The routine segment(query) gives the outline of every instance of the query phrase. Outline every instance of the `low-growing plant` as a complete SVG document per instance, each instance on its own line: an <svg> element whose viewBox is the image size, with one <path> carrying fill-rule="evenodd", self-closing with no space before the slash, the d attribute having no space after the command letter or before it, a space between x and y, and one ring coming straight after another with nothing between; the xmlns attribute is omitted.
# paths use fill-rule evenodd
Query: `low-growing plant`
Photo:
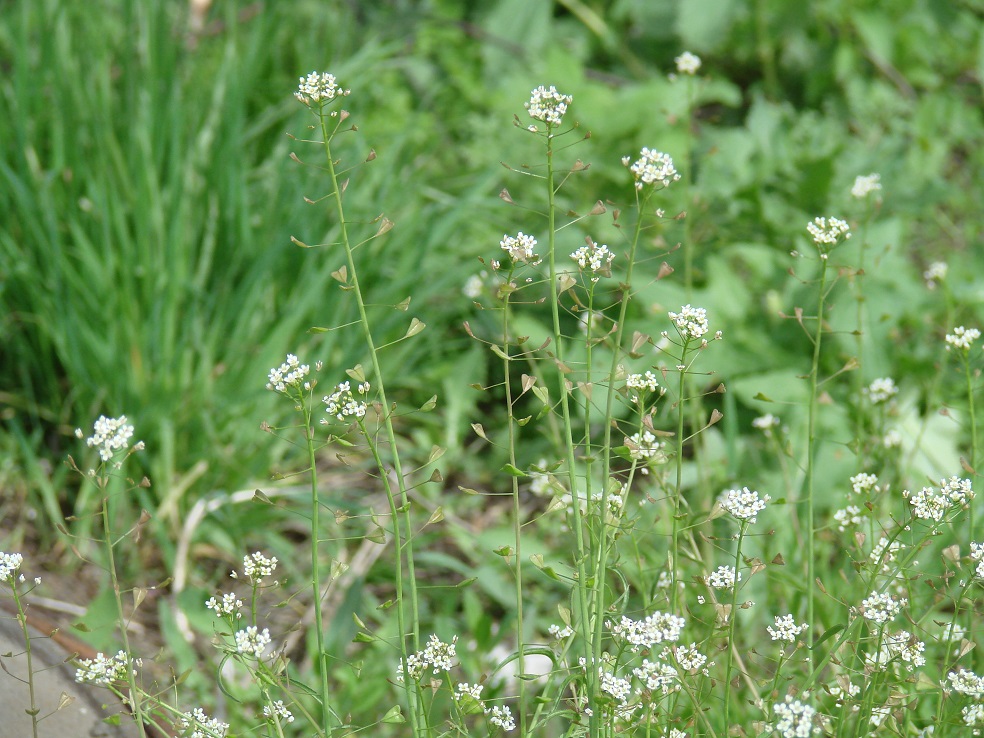
<svg viewBox="0 0 984 738"><path fill-rule="evenodd" d="M920 466L902 460L922 452L925 437L902 426L896 381L868 369L870 320L865 311L867 236L856 254L848 248L855 225L839 217L816 217L789 247L794 303L781 308L800 333L806 389L762 386L754 400L784 407L793 422L766 413L749 422L757 435L729 436L729 367L716 364L715 352L727 342L728 315L698 307L694 273L695 228L687 225L680 249L665 237L694 214L666 212L662 200L682 180L671 154L648 145L620 160L628 171L622 191L581 202L566 186L590 174L590 138L573 120L574 99L552 86L534 89L514 127L533 144L538 159L505 163L511 177L529 180L499 195L521 218L481 260L480 273L464 287L476 311L463 329L488 352L493 381L473 383L487 416L472 419L476 452L497 460L497 474L452 486L435 465L445 449L414 449L417 415L442 411L440 395L410 410L388 389L401 370L377 326L400 315L410 342L428 327L409 298L382 305L367 302L362 275L371 244L395 227L387 217L359 221L348 204L377 152L355 150L347 89L330 73L303 76L295 96L313 116L310 133L297 138L318 152L293 158L324 175L324 193L310 203L326 206L338 228L333 243L307 244L308 258L338 263L331 275L358 317L312 330L356 332L365 359L347 368L290 354L266 379L295 421L265 423L264 430L302 449L302 467L283 475L303 479L304 505L273 487L253 494L253 503L302 521L293 534L307 546L303 562L247 550L233 587L180 610L186 622L210 622L220 691L211 705L188 705L192 675L148 685L125 625L146 594L146 584L127 590L118 580L117 550L133 543L146 519L121 524L117 500L138 485L117 477L134 433L126 418L100 418L87 442L101 459L86 475L100 497L94 547L80 540L79 551L106 569L113 588L121 647L116 657L79 661L78 680L107 685L125 700L144 736L149 725L185 736L391 735L654 736L963 735L984 725L984 677L977 676L974 640L984 578L984 543L975 542L976 400L980 331L963 324L946 333L942 346L960 362L963 413L951 408L969 439L961 466L925 485ZM362 500L324 482L329 458L364 475ZM23 616L19 554L1 554L0 573ZM847 283L855 306L849 340L842 342L833 313ZM851 193L877 218L878 177L860 176ZM677 83L692 86L700 61L688 53L677 58ZM714 465L755 473L734 457L759 454L761 478L737 477ZM925 278L944 284L946 268L935 265ZM449 542L480 560L462 564ZM822 499L817 490L841 489L838 499Z"/></svg>

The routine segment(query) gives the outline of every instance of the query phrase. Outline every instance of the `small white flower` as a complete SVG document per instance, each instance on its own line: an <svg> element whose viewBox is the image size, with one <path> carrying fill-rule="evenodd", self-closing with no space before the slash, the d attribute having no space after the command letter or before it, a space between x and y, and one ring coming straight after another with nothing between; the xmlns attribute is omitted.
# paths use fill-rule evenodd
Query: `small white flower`
<svg viewBox="0 0 984 738"><path fill-rule="evenodd" d="M677 670L668 664L657 661L653 662L648 659L644 659L640 667L633 669L633 675L643 683L646 689L652 692L660 691L664 695L679 688Z"/></svg>
<svg viewBox="0 0 984 738"><path fill-rule="evenodd" d="M946 349L948 351L952 348L956 348L968 351L976 340L980 338L981 334L977 328L966 328L963 326L954 327L954 334L945 334Z"/></svg>
<svg viewBox="0 0 984 738"><path fill-rule="evenodd" d="M821 732L819 728L813 725L813 720L816 713L815 709L787 695L784 702L773 704L773 714L776 719L775 730L783 738L807 738L812 734Z"/></svg>
<svg viewBox="0 0 984 738"><path fill-rule="evenodd" d="M713 572L705 577L705 583L710 587L714 589L732 589L736 584L742 580L742 576L741 572L737 572L734 567L728 566L720 566Z"/></svg>
<svg viewBox="0 0 984 738"><path fill-rule="evenodd" d="M806 630L810 626L807 624L796 625L791 613L783 616L775 616L775 628L770 626L766 629L773 641L783 641L793 643L798 635Z"/></svg>
<svg viewBox="0 0 984 738"><path fill-rule="evenodd" d="M636 390L654 392L659 391L659 385L656 380L654 373L646 370L645 374L631 374L626 377L626 388Z"/></svg>
<svg viewBox="0 0 984 738"><path fill-rule="evenodd" d="M555 640L562 640L572 636L575 632L571 626L565 625L562 627L552 623L548 628L548 632Z"/></svg>
<svg viewBox="0 0 984 738"><path fill-rule="evenodd" d="M0 552L0 581L9 582L13 582L15 577L23 562L23 556L18 553L6 553Z"/></svg>
<svg viewBox="0 0 984 738"><path fill-rule="evenodd" d="M887 593L875 593L861 602L861 611L864 618L878 624L883 624L896 617L903 607L907 606L908 600L904 598L898 599Z"/></svg>
<svg viewBox="0 0 984 738"><path fill-rule="evenodd" d="M570 254L571 259L575 261L581 269L588 269L593 273L603 272L616 256L608 249L607 245L599 245L589 238L587 245L581 247L574 252Z"/></svg>
<svg viewBox="0 0 984 738"><path fill-rule="evenodd" d="M760 498L758 492L749 490L748 486L741 489L733 489L725 493L724 498L721 503L725 510L740 521L746 521L754 524L757 520L757 514L763 510L771 498L768 494Z"/></svg>
<svg viewBox="0 0 984 738"><path fill-rule="evenodd" d="M656 436L651 432L647 430L633 434L631 437L626 437L624 442L629 451L630 458L634 460L647 460L654 459L658 461L662 459L662 455L663 443L657 441Z"/></svg>
<svg viewBox="0 0 984 738"><path fill-rule="evenodd" d="M243 560L243 570L246 577L258 584L266 577L272 576L277 566L278 561L276 557L268 558L260 552L255 552L245 556Z"/></svg>
<svg viewBox="0 0 984 738"><path fill-rule="evenodd" d="M865 473L860 473L850 478L853 493L858 494L869 495L876 494L882 491L880 486L878 486L878 479L876 475Z"/></svg>
<svg viewBox="0 0 984 738"><path fill-rule="evenodd" d="M858 199L863 199L872 192L880 191L882 188L880 181L880 174L873 173L866 176L861 175L857 176L851 190L851 195Z"/></svg>
<svg viewBox="0 0 984 738"><path fill-rule="evenodd" d="M484 685L478 684L458 683L456 689L459 696L467 695L477 700L481 700L481 695L484 689Z"/></svg>
<svg viewBox="0 0 984 738"><path fill-rule="evenodd" d="M75 679L78 683L88 683L106 686L116 682L120 682L126 680L131 667L130 662L125 652L121 650L115 656L109 657L100 652L92 659L79 659Z"/></svg>
<svg viewBox="0 0 984 738"><path fill-rule="evenodd" d="M206 603L206 607L220 616L227 615L239 618L243 615L239 611L243 606L243 601L232 593L226 593L221 595L221 600L217 599L213 595Z"/></svg>
<svg viewBox="0 0 984 738"><path fill-rule="evenodd" d="M637 622L623 615L618 623L606 622L613 638L624 640L630 645L633 652L637 652L641 648L650 648L657 643L678 641L685 623L684 618L668 613L663 613L658 611Z"/></svg>
<svg viewBox="0 0 984 738"><path fill-rule="evenodd" d="M269 629L265 628L260 632L256 626L248 626L248 627L235 633L235 638L238 652L245 655L255 655L257 658L261 656L271 641Z"/></svg>
<svg viewBox="0 0 984 738"><path fill-rule="evenodd" d="M225 738L229 725L218 720L207 716L201 708L197 708L187 713L179 720L182 730L194 729L187 738Z"/></svg>
<svg viewBox="0 0 984 738"><path fill-rule="evenodd" d="M90 447L98 448L98 452L102 461L110 461L116 452L127 449L129 445L129 440L133 434L135 428L127 423L127 419L124 415L117 418L109 418L102 416L94 423L94 435L86 439L86 444Z"/></svg>
<svg viewBox="0 0 984 738"><path fill-rule="evenodd" d="M770 413L752 420L752 426L757 429L762 430L766 436L772 436L772 430L780 426L781 422L779 418Z"/></svg>
<svg viewBox="0 0 984 738"><path fill-rule="evenodd" d="M845 240L851 237L849 226L845 221L832 217L828 218L818 217L812 222L807 225L807 229L817 245L827 245L831 246L835 245L843 239Z"/></svg>
<svg viewBox="0 0 984 738"><path fill-rule="evenodd" d="M673 322L681 336L685 340L702 338L709 330L706 310L702 308L695 308L688 304L682 307L679 313L675 312L668 312L668 316Z"/></svg>
<svg viewBox="0 0 984 738"><path fill-rule="evenodd" d="M554 86L548 87L540 86L531 92L531 98L529 102L524 104L531 118L545 122L550 126L557 126L561 125L563 117L572 101L572 96L560 93Z"/></svg>
<svg viewBox="0 0 984 738"><path fill-rule="evenodd" d="M281 393L287 392L288 387L297 389L304 386L306 377L310 371L309 365L300 363L299 359L294 354L288 354L284 363L277 367L270 370L266 387L269 390Z"/></svg>
<svg viewBox="0 0 984 738"><path fill-rule="evenodd" d="M338 384L332 394L323 398L327 414L333 416L340 421L344 421L347 417L363 418L367 411L367 402L356 400L349 381L345 381ZM368 383L359 384L358 391L362 394L366 393L370 387ZM322 419L322 424L327 424L328 420Z"/></svg>
<svg viewBox="0 0 984 738"><path fill-rule="evenodd" d="M677 71L682 74L693 75L700 69L702 63L700 58L689 51L685 51L674 59Z"/></svg>
<svg viewBox="0 0 984 738"><path fill-rule="evenodd" d="M272 719L275 717L279 720L288 723L293 723L295 718L291 712L284 704L282 700L278 700L273 703L272 710L270 705L263 706L263 714L265 718Z"/></svg>
<svg viewBox="0 0 984 738"><path fill-rule="evenodd" d="M342 89L337 83L335 76L329 73L312 72L305 77L300 77L298 89L294 94L297 99L306 105L312 102L326 103L336 98L349 95L351 91L347 89Z"/></svg>
<svg viewBox="0 0 984 738"><path fill-rule="evenodd" d="M629 167L634 176L636 190L642 190L644 186L660 184L665 187L681 178L674 166L672 159L669 155L653 149L643 148L641 152L641 158L630 164L631 158L626 156L622 158L622 163Z"/></svg>
<svg viewBox="0 0 984 738"><path fill-rule="evenodd" d="M519 262L527 262L533 264L539 263L539 259L534 250L537 244L536 239L532 236L520 232L515 236L504 235L500 243L501 248L507 252L514 261Z"/></svg>
<svg viewBox="0 0 984 738"><path fill-rule="evenodd" d="M899 390L895 384L893 379L889 377L875 379L864 391L873 404L880 404L885 402L897 394Z"/></svg>
<svg viewBox="0 0 984 738"><path fill-rule="evenodd" d="M949 672L948 679L954 691L971 696L978 700L984 696L984 677L979 676L974 673L963 668L956 672Z"/></svg>
<svg viewBox="0 0 984 738"><path fill-rule="evenodd" d="M504 705L497 705L490 708L485 708L485 713L490 724L499 727L504 731L508 732L514 730L516 726L509 707Z"/></svg>
<svg viewBox="0 0 984 738"><path fill-rule="evenodd" d="M923 277L926 283L927 288L931 290L935 289L939 283L945 280L948 272L948 266L946 262L937 261L931 263L923 273Z"/></svg>

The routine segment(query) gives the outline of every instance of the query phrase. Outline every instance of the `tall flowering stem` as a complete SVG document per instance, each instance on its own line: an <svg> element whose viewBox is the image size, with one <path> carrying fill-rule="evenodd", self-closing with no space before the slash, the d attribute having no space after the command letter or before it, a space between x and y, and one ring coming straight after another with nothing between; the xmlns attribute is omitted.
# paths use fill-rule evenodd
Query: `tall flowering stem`
<svg viewBox="0 0 984 738"><path fill-rule="evenodd" d="M352 245L348 232L343 196L343 186L339 180L332 151L332 139L347 115L345 111L338 114L329 111L326 106L333 100L349 92L338 89L333 77L327 75L331 79L327 88L320 88L320 98L304 94L304 80L297 96L318 115L327 167L333 191L331 196L340 229L341 243L346 254L348 285L354 295L364 340L369 354L379 400L380 412L390 450L390 459L398 490L398 501L391 482L391 476L375 446L371 445L392 514L397 550L395 578L400 649L405 663L411 652L419 649L419 612L413 555L411 507L393 425L391 409L387 398L384 378L365 305ZM404 685L413 720L414 735L419 734L423 729L422 706L409 680L405 680ZM407 623L407 606L404 588L404 579L408 581L410 622ZM319 642L320 656L323 670L327 664L327 655ZM408 634L412 641L412 649L408 648L406 641ZM367 439L372 436L363 429Z"/></svg>
<svg viewBox="0 0 984 738"><path fill-rule="evenodd" d="M10 586L17 613L17 620L24 638L27 673L27 681L30 702L29 709L25 711L31 716L33 738L39 738L39 718L40 708L37 702L34 672L31 634L27 624L27 618L22 596L18 586L18 572L23 562L23 558L20 553L11 554L0 552L0 582L5 582Z"/></svg>
<svg viewBox="0 0 984 738"><path fill-rule="evenodd" d="M816 629L815 617L815 522L814 499L818 404L819 370L823 330L823 317L829 288L827 282L829 252L842 239L851 238L847 222L833 218L817 218L806 226L818 250L820 269L818 284L815 331L811 337L813 352L810 375L807 453L807 466L805 478L805 493L806 519L804 529L807 547L807 621L810 627L807 635L809 663L811 670L814 662L813 643L813 634Z"/></svg>

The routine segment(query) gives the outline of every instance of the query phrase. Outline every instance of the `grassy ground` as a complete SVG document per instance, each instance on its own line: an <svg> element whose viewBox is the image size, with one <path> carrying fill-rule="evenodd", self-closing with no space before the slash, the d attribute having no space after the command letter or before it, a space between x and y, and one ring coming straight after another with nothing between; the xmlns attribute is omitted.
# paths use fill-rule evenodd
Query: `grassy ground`
<svg viewBox="0 0 984 738"><path fill-rule="evenodd" d="M669 554L685 561L673 576L689 582L729 559L749 576L741 595L810 619L809 646L849 633L842 607L872 590L879 577L862 563L891 521L907 519L899 493L956 475L974 480L979 352L946 351L944 335L980 323L980 191L984 31L973 3L850 6L830 0L796 12L782 2L687 3L441 2L223 4L195 34L182 3L10 2L0 29L0 213L0 334L4 551L35 551L49 567L79 566L70 546L101 568L101 492L61 463L70 452L88 469L73 431L100 415L127 415L149 450L128 460L127 475L152 481L113 498L119 521L153 517L119 567L121 577L164 592L152 614L178 674L210 658L211 615L200 607L248 550L279 557L291 596L266 622L285 636L300 675L317 674L316 609L331 658L335 713L367 726L394 704L399 563L412 561L379 541L402 530L383 513L388 504L370 446L318 450L311 466L291 408L263 385L288 352L325 364L323 388L343 380L345 367L370 366L359 306L366 306L394 414L369 437L412 472L415 560L421 592L414 633L460 634L459 657L471 681L490 673L488 694L516 695L497 667L524 640L543 638L561 606L577 614L571 532L579 527L533 490L549 469L559 499L575 485L565 448L576 447L578 465L609 420L632 422L632 406L589 417L565 444L559 404L545 414L525 375L557 392L545 354L506 364L482 342L502 343L502 297L491 268L503 234L525 230L547 243L540 140L523 132L530 89L552 83L574 98L556 160L575 171L556 193L558 259L592 238L625 255L634 200L621 159L651 145L670 154L683 178L658 194L667 215L642 229L621 349L630 370L654 369L671 392L651 421L673 441L612 557L604 612L640 614L663 596L674 611L684 606L656 587ZM749 694L701 693L716 717L701 723L697 706L667 708L661 727L723 736L721 706L733 702L746 732L777 717L745 706L748 699L783 698L782 659L734 665L728 619L710 610L695 617L701 638L718 647L718 684L745 674ZM346 190L344 218L335 211L311 116L292 96L297 77L314 69L333 71L353 93L344 103L357 127L337 139ZM546 264L509 314L509 334L564 347L575 371L612 357L608 343L576 340L585 297L552 320ZM913 592L916 581L946 581L977 530L973 515L925 556L925 570L905 561L912 633L976 612L971 600ZM673 329L665 315L685 304L701 305L722 332L676 388L673 361L631 338ZM719 491L744 485L772 495L753 553L740 560L714 502ZM324 567L350 567L319 609L309 601L311 525L307 467L338 527L325 534ZM831 515L851 501L849 478L876 472L889 503L871 506L862 538L841 531ZM854 234L832 257L821 287L806 224L819 214L845 218ZM108 578L93 577L87 637L109 653L119 636L101 624L117 609ZM224 693L255 699L244 682L213 691L213 676L198 669L186 677L190 703L218 705L244 719ZM959 706L943 701L885 722L895 732L959 723ZM896 703L905 674L864 695L860 715ZM864 200L849 195L856 176L879 172L883 189ZM698 76L673 75L674 57L687 48L704 59ZM516 632L516 578L526 570L525 631ZM881 404L863 390L891 376L900 392ZM362 299L354 299L344 246L351 232ZM524 549L544 557L523 566L512 553L522 518ZM560 735L576 719L559 708L542 729ZM751 610L741 625L761 633L775 612ZM924 274L935 261L948 264L948 276L929 285ZM938 645L935 682L946 677L948 641ZM752 423L768 412L782 419L768 435ZM506 384L523 393L510 415L503 401ZM599 301L618 295L618 276L605 282ZM796 667L793 684L806 690L811 669ZM863 674L868 643L845 673ZM692 533L694 548L681 555L676 540ZM484 274L481 290L465 295L470 278ZM847 583L837 596L821 591L835 579ZM373 240L384 215L395 227ZM405 341L412 318L427 326ZM584 217L599 200L607 212Z"/></svg>

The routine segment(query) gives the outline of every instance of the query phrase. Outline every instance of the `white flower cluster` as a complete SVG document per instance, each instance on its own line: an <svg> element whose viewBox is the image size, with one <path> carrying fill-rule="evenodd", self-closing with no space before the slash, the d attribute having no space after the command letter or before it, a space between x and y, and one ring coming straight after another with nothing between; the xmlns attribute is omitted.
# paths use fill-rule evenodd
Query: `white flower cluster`
<svg viewBox="0 0 984 738"><path fill-rule="evenodd" d="M562 640L572 636L575 632L572 627L568 625L560 626L552 623L548 628L548 632L555 640Z"/></svg>
<svg viewBox="0 0 984 738"><path fill-rule="evenodd" d="M194 729L187 738L225 738L229 725L218 720L207 716L201 708L197 708L187 713L179 720L182 730Z"/></svg>
<svg viewBox="0 0 984 738"><path fill-rule="evenodd" d="M969 351L975 341L980 338L981 334L977 328L966 328L963 326L954 327L954 333L945 335L946 349L948 351L952 348L956 348Z"/></svg>
<svg viewBox="0 0 984 738"><path fill-rule="evenodd" d="M860 473L851 477L850 481L852 485L852 490L854 494L861 494L868 495L880 493L882 488L878 486L878 479L876 475L865 473Z"/></svg>
<svg viewBox="0 0 984 738"><path fill-rule="evenodd" d="M819 732L819 728L813 726L813 719L816 713L815 709L795 699L791 695L787 695L784 702L775 703L773 707L773 713L776 719L775 730L783 738L807 738L812 734Z"/></svg>
<svg viewBox="0 0 984 738"><path fill-rule="evenodd" d="M925 643L916 639L909 631L901 630L896 633L885 634L881 647L877 653L866 654L865 661L870 668L884 669L891 663L902 662L910 672L926 663L923 654L925 650Z"/></svg>
<svg viewBox="0 0 984 738"><path fill-rule="evenodd" d="M828 218L818 217L807 225L807 229L813 239L814 243L818 245L828 245L832 246L838 243L842 238L845 240L851 237L849 226L845 221L832 217Z"/></svg>
<svg viewBox="0 0 984 738"><path fill-rule="evenodd" d="M741 489L733 489L726 492L721 503L723 508L738 520L754 523L757 521L757 514L763 510L771 499L768 494L760 498L758 491L751 491L747 486Z"/></svg>
<svg viewBox="0 0 984 738"><path fill-rule="evenodd" d="M214 596L209 599L206 603L207 608L214 611L218 616L233 616L236 618L241 618L242 614L240 610L243 606L244 602L233 593L226 593L221 595L221 601Z"/></svg>
<svg viewBox="0 0 984 738"><path fill-rule="evenodd" d="M508 732L516 729L516 726L510 708L504 705L495 705L495 706L483 708L489 724L499 727L504 731Z"/></svg>
<svg viewBox="0 0 984 738"><path fill-rule="evenodd" d="M243 570L246 577L257 584L261 583L265 577L271 577L277 566L278 561L276 557L272 557L268 558L259 551L244 556L243 563Z"/></svg>
<svg viewBox="0 0 984 738"><path fill-rule="evenodd" d="M626 377L626 388L635 390L655 392L659 390L659 385L656 380L654 373L646 370L645 374L631 374Z"/></svg>
<svg viewBox="0 0 984 738"><path fill-rule="evenodd" d="M248 627L235 633L236 646L239 653L246 655L254 655L260 658L271 641L271 637L268 628L265 628L260 632L256 626L248 626Z"/></svg>
<svg viewBox="0 0 984 738"><path fill-rule="evenodd" d="M458 696L469 696L477 700L481 700L481 695L484 689L484 685L477 683L473 685L466 683L458 683L456 689Z"/></svg>
<svg viewBox="0 0 984 738"><path fill-rule="evenodd" d="M78 683L86 683L106 686L118 682L126 680L131 667L129 659L124 651L120 650L115 656L109 657L100 652L92 659L79 659L75 679Z"/></svg>
<svg viewBox="0 0 984 738"><path fill-rule="evenodd" d="M948 272L948 264L945 262L938 261L930 263L923 273L923 277L926 283L928 289L933 290L937 287L938 283L944 281Z"/></svg>
<svg viewBox="0 0 984 738"><path fill-rule="evenodd" d="M653 149L642 148L639 159L633 162L629 156L622 157L621 161L624 166L628 166L634 177L636 190L642 190L644 186L659 184L665 187L681 178L674 165L671 156Z"/></svg>
<svg viewBox="0 0 984 738"><path fill-rule="evenodd" d="M809 624L803 624L797 625L791 613L783 616L775 616L775 627L768 626L767 631L773 641L783 641L791 643L795 641L797 636L808 628Z"/></svg>
<svg viewBox="0 0 984 738"><path fill-rule="evenodd" d="M272 710L270 705L263 706L263 713L264 717L270 720L275 719L288 723L293 723L295 718L291 712L284 704L282 700L278 700L273 703Z"/></svg>
<svg viewBox="0 0 984 738"><path fill-rule="evenodd" d="M599 666L600 687L602 691L611 696L620 702L623 707L626 703L628 698L631 694L631 683L626 679L618 677L612 673Z"/></svg>
<svg viewBox="0 0 984 738"><path fill-rule="evenodd" d="M878 404L883 403L896 395L899 391L892 378L887 377L875 379L864 391L873 404Z"/></svg>
<svg viewBox="0 0 984 738"><path fill-rule="evenodd" d="M771 436L772 429L778 427L781 423L779 418L770 413L752 420L752 427L763 431L766 436Z"/></svg>
<svg viewBox="0 0 984 738"><path fill-rule="evenodd" d="M873 173L865 176L861 175L857 176L851 190L851 195L858 199L862 199L873 192L880 191L882 188L880 181L880 174Z"/></svg>
<svg viewBox="0 0 984 738"><path fill-rule="evenodd" d="M18 553L9 553L0 552L0 581L7 582L13 582L16 574L23 562L23 556Z"/></svg>
<svg viewBox="0 0 984 738"><path fill-rule="evenodd" d="M885 537L881 537L878 543L874 546L869 558L874 565L881 561L881 573L888 574L892 571L890 564L896 560L898 552L905 548L904 544L897 540L891 541Z"/></svg>
<svg viewBox="0 0 984 738"><path fill-rule="evenodd" d="M692 674L702 671L706 677L709 674L708 669L714 665L714 661L709 663L707 657L698 650L696 643L692 643L688 646L672 647L672 652L679 666L686 671Z"/></svg>
<svg viewBox="0 0 984 738"><path fill-rule="evenodd" d="M966 507L975 496L970 480L958 478L954 476L947 480L941 480L939 493L933 487L925 487L917 493L904 492L903 496L908 498L913 508L913 516L925 520L941 521L949 509L954 506Z"/></svg>
<svg viewBox="0 0 984 738"><path fill-rule="evenodd" d="M287 354L286 361L276 368L270 370L266 389L282 393L286 392L288 387L310 390L310 383L304 380L311 370L308 364L300 364L298 357L292 354Z"/></svg>
<svg viewBox="0 0 984 738"><path fill-rule="evenodd" d="M579 248L574 252L570 254L571 259L575 261L582 270L586 268L595 273L600 272L612 262L615 256L606 245L599 245L594 241L589 239L588 244Z"/></svg>
<svg viewBox="0 0 984 738"><path fill-rule="evenodd" d="M984 724L984 704L979 703L966 706L962 709L961 714L967 727L975 727Z"/></svg>
<svg viewBox="0 0 984 738"><path fill-rule="evenodd" d="M553 85L547 88L542 85L532 91L530 101L524 104L531 118L545 122L550 126L557 126L561 125L563 117L572 101L572 96L560 93Z"/></svg>
<svg viewBox="0 0 984 738"><path fill-rule="evenodd" d="M456 655L456 646L457 636L453 637L451 643L443 643L433 633L429 638L428 644L423 650L409 656L405 666L402 658L398 666L397 680L403 683L405 674L416 680L420 680L427 669L432 669L434 675L452 669Z"/></svg>
<svg viewBox="0 0 984 738"><path fill-rule="evenodd" d="M116 451L127 449L134 430L133 426L127 423L127 419L125 415L116 418L108 418L102 415L94 424L94 435L86 439L87 446L98 448L98 452L102 461L108 461L112 459ZM82 429L76 429L75 434L80 440L83 436ZM143 448L142 441L134 447L139 450Z"/></svg>
<svg viewBox="0 0 984 738"><path fill-rule="evenodd" d="M833 516L834 520L838 523L838 530L843 533L847 527L856 526L862 523L864 518L861 514L861 510L859 506L850 505L845 508L836 511Z"/></svg>
<svg viewBox="0 0 984 738"><path fill-rule="evenodd" d="M736 583L742 581L742 576L741 572L737 572L735 568L730 566L720 566L713 572L705 577L705 583L710 587L714 589L732 589Z"/></svg>
<svg viewBox="0 0 984 738"><path fill-rule="evenodd" d="M883 624L896 617L904 606L909 602L904 598L899 599L884 591L883 593L875 593L862 601L861 610L864 618L878 624Z"/></svg>
<svg viewBox="0 0 984 738"><path fill-rule="evenodd" d="M979 699L984 697L984 677L979 676L974 673L961 667L958 672L950 672L948 676L952 689L957 692Z"/></svg>
<svg viewBox="0 0 984 738"><path fill-rule="evenodd" d="M629 454L632 459L638 461L658 458L661 454L662 449L664 444L657 441L656 436L651 432L647 430L642 432L637 432L630 437L626 437L624 441L625 445L629 448Z"/></svg>
<svg viewBox="0 0 984 738"><path fill-rule="evenodd" d="M633 675L645 685L645 689L651 692L661 691L665 695L680 688L679 684L675 684L678 680L678 672L674 667L661 662L644 659L641 665L633 670Z"/></svg>
<svg viewBox="0 0 984 738"><path fill-rule="evenodd" d="M351 390L350 381L345 381L338 384L335 391L331 395L323 397L323 401L326 406L326 413L333 416L340 421L344 421L346 417L364 418L367 410L367 403L361 400L357 400ZM360 395L365 395L370 389L369 381L358 384L358 391ZM322 419L321 424L328 424L327 419Z"/></svg>
<svg viewBox="0 0 984 738"><path fill-rule="evenodd" d="M679 313L675 312L668 312L668 316L674 323L682 338L687 339L697 339L702 337L709 331L706 309L702 308L695 308L688 304L682 307Z"/></svg>
<svg viewBox="0 0 984 738"><path fill-rule="evenodd" d="M327 102L336 98L349 95L351 90L341 88L337 83L335 76L329 73L312 72L305 77L300 77L298 89L295 93L295 97L303 103L316 102Z"/></svg>
<svg viewBox="0 0 984 738"><path fill-rule="evenodd" d="M973 542L970 544L971 550L971 559L978 562L975 571L975 578L984 579L984 543L977 543Z"/></svg>
<svg viewBox="0 0 984 738"><path fill-rule="evenodd" d="M700 69L702 63L700 58L689 51L685 51L674 59L677 71L682 74L693 75Z"/></svg>
<svg viewBox="0 0 984 738"><path fill-rule="evenodd" d="M500 243L501 248L506 251L513 260L517 262L527 262L533 264L539 263L539 259L534 250L537 244L536 239L532 236L520 232L515 236L504 235Z"/></svg>
<svg viewBox="0 0 984 738"><path fill-rule="evenodd" d="M642 620L636 620L623 616L617 624L610 621L606 622L606 626L610 629L612 637L622 639L631 645L631 652L636 652L643 648L650 648L656 644L664 642L674 642L678 641L685 623L684 618L668 613L664 613L657 611Z"/></svg>

